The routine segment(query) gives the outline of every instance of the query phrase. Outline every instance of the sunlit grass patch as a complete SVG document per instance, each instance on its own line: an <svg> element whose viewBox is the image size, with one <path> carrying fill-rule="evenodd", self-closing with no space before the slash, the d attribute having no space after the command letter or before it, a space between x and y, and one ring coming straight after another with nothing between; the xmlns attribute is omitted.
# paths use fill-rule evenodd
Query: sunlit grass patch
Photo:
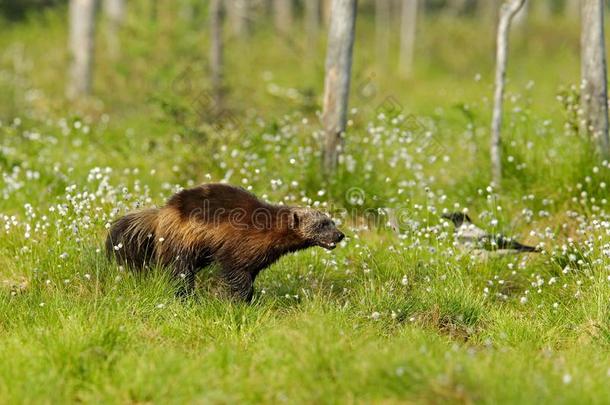
<svg viewBox="0 0 610 405"><path fill-rule="evenodd" d="M488 148L493 41L480 38L490 29L477 20L428 19L423 26L413 78L397 80L394 66L372 62L374 36L370 20L359 21L348 131L336 178L326 179L320 165L320 116L324 39L289 41L267 28L256 29L245 42L231 36L227 44L228 117L218 122L196 103L208 84L202 14L189 25L162 16L156 23L130 19L123 36L124 58L112 62L101 39L93 98L80 105L63 102L63 81L56 79L66 64L64 10L1 29L0 67L0 403L341 403L366 402L597 403L609 396L610 222L606 200L610 166L595 154L590 139L576 132L578 98L577 27L566 19L556 19L552 26L535 23L513 37L503 136L504 182L490 185ZM102 246L110 222L132 209L162 205L177 189L211 181L224 181L247 188L272 203L313 206L331 214L348 238L332 253L315 248L283 257L256 279L254 301L249 305L225 299L216 289L217 266L201 271L193 297L176 298L177 283L163 267L136 274L108 259ZM543 253L524 255L480 255L454 245L453 226L439 218L443 211L464 211L484 230L503 233L542 248ZM129 6L144 14L143 1L132 1ZM180 74L188 80L176 87Z"/></svg>

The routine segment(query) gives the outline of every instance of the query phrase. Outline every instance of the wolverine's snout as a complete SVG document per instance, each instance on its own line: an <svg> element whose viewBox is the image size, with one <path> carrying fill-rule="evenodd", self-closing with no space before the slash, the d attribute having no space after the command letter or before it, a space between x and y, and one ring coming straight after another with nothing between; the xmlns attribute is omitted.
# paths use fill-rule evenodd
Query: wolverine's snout
<svg viewBox="0 0 610 405"><path fill-rule="evenodd" d="M333 250L337 245L339 243L345 238L345 236L342 232L338 231L335 231L331 234L326 237L328 238L324 238L318 242L319 246L320 246L328 250Z"/></svg>

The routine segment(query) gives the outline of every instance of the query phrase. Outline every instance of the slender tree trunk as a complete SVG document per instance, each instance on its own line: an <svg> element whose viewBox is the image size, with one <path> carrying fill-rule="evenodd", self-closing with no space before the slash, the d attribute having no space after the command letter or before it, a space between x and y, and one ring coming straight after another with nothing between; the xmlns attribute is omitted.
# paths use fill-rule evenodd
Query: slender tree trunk
<svg viewBox="0 0 610 405"><path fill-rule="evenodd" d="M95 17L97 6L97 0L70 0L69 9L69 49L71 57L67 90L68 97L72 98L76 98L87 95L91 93L93 61L95 40Z"/></svg>
<svg viewBox="0 0 610 405"><path fill-rule="evenodd" d="M608 101L607 97L606 54L604 35L604 0L581 0L581 106L583 114L583 122L584 130L596 139L600 150L604 157L608 157L610 142L608 136Z"/></svg>
<svg viewBox="0 0 610 405"><path fill-rule="evenodd" d="M331 12L332 6L332 0L322 0L322 19L326 27L330 25Z"/></svg>
<svg viewBox="0 0 610 405"><path fill-rule="evenodd" d="M116 57L120 52L119 32L123 24L125 11L125 4L124 0L104 0L104 10L108 21L107 38L109 52L112 57Z"/></svg>
<svg viewBox="0 0 610 405"><path fill-rule="evenodd" d="M249 5L250 7L249 0L227 0L225 3L225 8L227 9L229 16L230 25L233 32L236 36L242 37L246 36L249 30Z"/></svg>
<svg viewBox="0 0 610 405"><path fill-rule="evenodd" d="M418 4L418 0L402 0L400 39L400 51L399 66L401 74L406 77L411 75L413 66L417 16Z"/></svg>
<svg viewBox="0 0 610 405"><path fill-rule="evenodd" d="M500 186L502 174L501 151L501 132L503 101L508 53L508 39L511 22L514 17L522 7L526 0L510 0L501 5L497 36L496 65L494 103L491 130L491 146L490 150L492 169L492 178L496 186Z"/></svg>
<svg viewBox="0 0 610 405"><path fill-rule="evenodd" d="M525 26L529 16L530 1L529 0L525 0L524 4L523 5L515 15L513 21L513 25L517 27L523 27ZM542 0L536 0L539 1L544 1Z"/></svg>
<svg viewBox="0 0 610 405"><path fill-rule="evenodd" d="M320 6L320 0L308 0L304 2L305 8L305 25L307 36L312 39L315 39L319 30L321 13Z"/></svg>
<svg viewBox="0 0 610 405"><path fill-rule="evenodd" d="M293 0L274 0L273 7L274 5L274 20L275 26L278 31L282 33L286 33L290 31L293 23Z"/></svg>
<svg viewBox="0 0 610 405"><path fill-rule="evenodd" d="M387 63L389 52L391 10L391 4L390 0L375 0L375 33L377 57L377 61L378 65L385 66Z"/></svg>
<svg viewBox="0 0 610 405"><path fill-rule="evenodd" d="M348 101L351 77L352 55L354 39L357 0L333 0L327 50L325 83L322 118L325 135L325 144L323 152L323 165L326 175L331 175L336 169L343 144L343 134L346 128Z"/></svg>
<svg viewBox="0 0 610 405"><path fill-rule="evenodd" d="M215 111L221 111L223 104L223 48L222 27L223 19L222 0L210 0L209 7L210 35L211 40L210 53L210 63L211 85L212 97Z"/></svg>

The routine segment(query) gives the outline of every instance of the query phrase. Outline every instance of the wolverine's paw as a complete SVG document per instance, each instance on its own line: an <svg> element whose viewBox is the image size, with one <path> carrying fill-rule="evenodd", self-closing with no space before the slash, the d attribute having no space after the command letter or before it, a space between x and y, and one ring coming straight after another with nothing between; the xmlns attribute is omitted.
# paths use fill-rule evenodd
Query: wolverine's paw
<svg viewBox="0 0 610 405"><path fill-rule="evenodd" d="M184 300L188 299L194 296L194 289L185 287L186 286L182 286L177 289L175 294L176 298L178 298Z"/></svg>

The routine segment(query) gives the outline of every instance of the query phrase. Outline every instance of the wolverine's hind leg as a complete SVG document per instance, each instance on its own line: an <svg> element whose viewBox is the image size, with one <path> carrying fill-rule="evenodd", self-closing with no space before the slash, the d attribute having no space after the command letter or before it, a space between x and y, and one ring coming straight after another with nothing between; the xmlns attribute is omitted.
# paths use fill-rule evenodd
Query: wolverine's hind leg
<svg viewBox="0 0 610 405"><path fill-rule="evenodd" d="M211 262L211 258L207 255L200 255L200 257L196 257L194 258L189 256L180 258L177 258L174 264L173 276L178 280L179 285L176 294L179 297L185 297L190 295L194 292L196 276L200 269L208 266Z"/></svg>
<svg viewBox="0 0 610 405"><path fill-rule="evenodd" d="M178 288L176 292L176 296L181 298L189 296L194 292L196 272L195 264L192 261L183 259L177 259L174 265L173 275L176 279L178 283Z"/></svg>
<svg viewBox="0 0 610 405"><path fill-rule="evenodd" d="M176 292L176 296L182 298L188 297L193 294L195 285L195 279L196 273L190 269L189 271L180 274L179 286Z"/></svg>

